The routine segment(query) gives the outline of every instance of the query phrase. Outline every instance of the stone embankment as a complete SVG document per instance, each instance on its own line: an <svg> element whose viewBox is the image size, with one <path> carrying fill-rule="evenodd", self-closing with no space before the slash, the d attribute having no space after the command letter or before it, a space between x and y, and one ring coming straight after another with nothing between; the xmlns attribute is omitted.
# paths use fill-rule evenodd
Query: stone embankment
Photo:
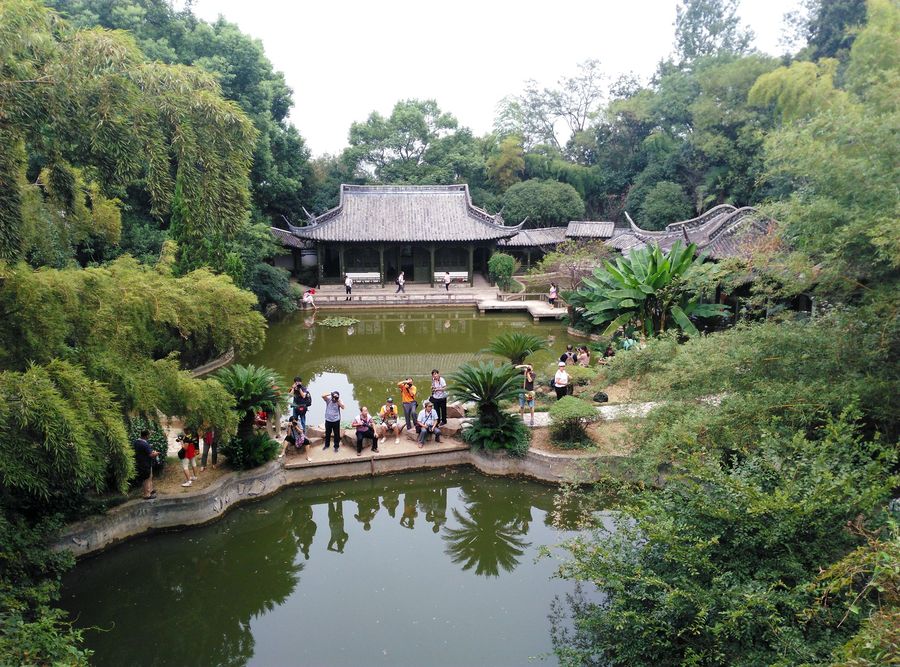
<svg viewBox="0 0 900 667"><path fill-rule="evenodd" d="M153 501L131 500L107 512L67 526L54 548L70 550L78 557L98 552L126 539L150 532L204 524L216 520L237 505L269 496L288 486L451 466L471 465L485 474L523 476L550 483L572 482L587 483L596 480L602 471L617 466L618 457L603 457L530 451L522 458L511 457L504 452L473 451L459 441L450 440L415 452L406 452L337 459L312 465L285 466L279 461L273 461L255 470L230 473L213 482L209 487L190 493L160 497Z"/></svg>

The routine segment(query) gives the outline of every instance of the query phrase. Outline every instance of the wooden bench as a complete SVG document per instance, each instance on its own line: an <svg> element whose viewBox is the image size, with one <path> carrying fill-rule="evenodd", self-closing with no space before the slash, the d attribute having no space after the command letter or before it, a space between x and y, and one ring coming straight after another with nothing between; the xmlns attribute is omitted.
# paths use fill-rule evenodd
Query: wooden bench
<svg viewBox="0 0 900 667"><path fill-rule="evenodd" d="M449 273L451 284L464 284L469 282L468 272L464 271L450 271ZM436 285L443 286L444 276L445 278L445 272L441 271L436 271L434 274L434 282Z"/></svg>
<svg viewBox="0 0 900 667"><path fill-rule="evenodd" d="M361 272L357 273L349 272L346 275L352 280L354 285L359 284L381 284L381 277L379 272Z"/></svg>

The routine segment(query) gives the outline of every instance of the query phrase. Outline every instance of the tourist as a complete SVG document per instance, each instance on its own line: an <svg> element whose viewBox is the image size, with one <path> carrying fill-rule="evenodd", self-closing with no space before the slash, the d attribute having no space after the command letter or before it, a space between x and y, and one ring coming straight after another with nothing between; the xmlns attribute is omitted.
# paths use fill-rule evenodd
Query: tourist
<svg viewBox="0 0 900 667"><path fill-rule="evenodd" d="M306 454L306 460L310 461L307 448L309 441L304 432L301 428L296 417L291 415L288 422L287 434L284 440L286 444L285 449L288 444L293 445L295 449L298 453L302 451ZM285 452L283 451L279 458L283 457Z"/></svg>
<svg viewBox="0 0 900 667"><path fill-rule="evenodd" d="M217 441L213 430L208 424L204 424L203 428L201 461L200 472L206 471L209 452L212 451L212 466L215 470L217 466Z"/></svg>
<svg viewBox="0 0 900 667"><path fill-rule="evenodd" d="M548 293L548 301L551 306L555 307L558 296L558 288L555 283L551 282Z"/></svg>
<svg viewBox="0 0 900 667"><path fill-rule="evenodd" d="M520 417L524 416L524 410L526 406L530 409L530 426L534 426L534 415L535 399L534 384L536 376L532 366L528 364L516 365L516 368L522 370L524 377L523 388L519 395Z"/></svg>
<svg viewBox="0 0 900 667"><path fill-rule="evenodd" d="M417 390L411 377L407 377L406 379L398 383L397 385L401 393L401 399L405 420L405 426L407 430L413 429L418 404L417 401Z"/></svg>
<svg viewBox="0 0 900 667"><path fill-rule="evenodd" d="M392 397L388 397L385 404L381 408L379 415L381 422L379 429L379 437L382 438L382 443L386 439L389 432L393 431L395 435L395 444L399 444L399 435L402 427L399 422L399 414Z"/></svg>
<svg viewBox="0 0 900 667"><path fill-rule="evenodd" d="M432 401L425 401L423 410L419 414L417 420L417 429L419 432L417 440L419 448L422 448L428 435L433 433L435 442L439 443L441 434L437 411L433 407Z"/></svg>
<svg viewBox="0 0 900 667"><path fill-rule="evenodd" d="M336 453L339 449L341 436L341 410L346 408L345 404L341 401L339 392L334 391L322 394L322 398L325 402L325 439L323 451L328 449L329 445L329 436L333 433L334 441L334 450Z"/></svg>
<svg viewBox="0 0 900 667"><path fill-rule="evenodd" d="M443 283L447 292L449 292L449 288L451 283L451 277L449 271L445 271L445 275L443 277Z"/></svg>
<svg viewBox="0 0 900 667"><path fill-rule="evenodd" d="M345 301L352 301L352 291L353 281L351 277L346 273L344 281L346 296Z"/></svg>
<svg viewBox="0 0 900 667"><path fill-rule="evenodd" d="M302 300L305 308L307 306L312 307L314 311L318 310L314 300L315 290L313 289L309 289L304 292Z"/></svg>
<svg viewBox="0 0 900 667"><path fill-rule="evenodd" d="M578 365L586 368L590 366L590 352L586 346L581 346L577 354L577 361Z"/></svg>
<svg viewBox="0 0 900 667"><path fill-rule="evenodd" d="M185 478L185 482L180 485L183 487L188 487L192 486L192 482L198 479L197 475L198 471L196 461L195 462L197 451L196 442L192 434L184 434L177 439L181 441L181 448L179 451L178 456L181 461L182 469Z"/></svg>
<svg viewBox="0 0 900 667"><path fill-rule="evenodd" d="M312 398L311 394L303 384L301 376L295 376L290 392L292 396L293 410L292 415L298 419L302 429L305 433L307 428L306 421L307 412L312 403Z"/></svg>
<svg viewBox="0 0 900 667"><path fill-rule="evenodd" d="M558 362L558 370L555 375L553 385L558 400L567 395L570 380L566 368L567 364L563 361Z"/></svg>
<svg viewBox="0 0 900 667"><path fill-rule="evenodd" d="M439 370L433 368L432 372L431 393L431 400L439 416L441 426L447 424L447 398L448 394L446 388L447 385L445 379L440 374Z"/></svg>
<svg viewBox="0 0 900 667"><path fill-rule="evenodd" d="M398 276L396 280L397 289L396 294L401 292L405 293L405 275L403 271L401 271Z"/></svg>
<svg viewBox="0 0 900 667"><path fill-rule="evenodd" d="M560 356L559 361L564 363L566 365L575 365L577 359L576 354L573 349L573 347L570 343L566 348L566 351Z"/></svg>
<svg viewBox="0 0 900 667"><path fill-rule="evenodd" d="M142 491L142 496L144 500L151 500L157 497L157 492L153 489L152 474L152 466L153 460L159 456L159 452L153 449L149 443L148 439L150 435L149 430L145 429L140 432L139 438L134 441L133 445L135 452L137 480L141 483Z"/></svg>
<svg viewBox="0 0 900 667"><path fill-rule="evenodd" d="M368 411L367 407L363 406L360 413L352 423L351 426L355 427L356 431L356 436L357 456L362 455L362 445L363 439L368 438L373 441L372 452L378 452L377 441L377 436L375 432L375 424L374 420Z"/></svg>

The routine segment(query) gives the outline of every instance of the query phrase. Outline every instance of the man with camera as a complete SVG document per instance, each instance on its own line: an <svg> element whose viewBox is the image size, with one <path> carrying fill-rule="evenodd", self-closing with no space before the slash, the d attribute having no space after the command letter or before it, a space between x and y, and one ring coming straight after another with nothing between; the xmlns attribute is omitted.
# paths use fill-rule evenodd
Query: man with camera
<svg viewBox="0 0 900 667"><path fill-rule="evenodd" d="M325 402L325 441L323 450L327 450L329 446L329 437L333 433L334 441L334 452L339 450L341 434L341 410L346 408L345 404L341 401L339 392L333 390L332 392L323 394L322 398Z"/></svg>
<svg viewBox="0 0 900 667"><path fill-rule="evenodd" d="M397 385L400 390L406 429L410 430L414 427L417 405L417 390L411 377L407 377L406 379L397 383Z"/></svg>
<svg viewBox="0 0 900 667"><path fill-rule="evenodd" d="M302 378L299 376L295 376L294 381L290 389L290 393L292 397L293 408L292 415L297 418L304 433L306 432L306 416L309 408L312 404L312 399L311 395L307 389L302 383Z"/></svg>
<svg viewBox="0 0 900 667"><path fill-rule="evenodd" d="M434 442L439 443L441 433L437 410L434 409L431 401L426 400L424 404L424 408L419 414L417 420L417 427L419 431L418 438L418 444L419 448L423 448L428 435L434 433Z"/></svg>
<svg viewBox="0 0 900 667"><path fill-rule="evenodd" d="M137 480L141 482L143 499L148 500L156 498L157 494L153 488L152 477L152 461L158 458L159 452L153 449L149 443L148 439L150 436L149 430L145 429L140 432L140 437L134 441L133 446L135 451Z"/></svg>

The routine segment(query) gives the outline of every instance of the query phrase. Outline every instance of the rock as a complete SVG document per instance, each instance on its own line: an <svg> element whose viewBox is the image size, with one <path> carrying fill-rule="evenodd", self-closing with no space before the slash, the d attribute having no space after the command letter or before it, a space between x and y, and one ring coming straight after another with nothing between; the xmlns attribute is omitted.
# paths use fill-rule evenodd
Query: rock
<svg viewBox="0 0 900 667"><path fill-rule="evenodd" d="M456 418L460 418L465 417L465 407L460 403L456 402L447 406L447 419Z"/></svg>
<svg viewBox="0 0 900 667"><path fill-rule="evenodd" d="M307 436L311 439L316 438L324 438L325 433L324 430L324 425L308 425L306 432Z"/></svg>
<svg viewBox="0 0 900 667"><path fill-rule="evenodd" d="M252 484L250 488L247 492L249 496L255 496L260 494L264 492L265 488L265 484L261 480L257 479Z"/></svg>
<svg viewBox="0 0 900 667"><path fill-rule="evenodd" d="M441 427L442 436L453 437L457 435L462 430L463 422L462 418L448 418L447 423Z"/></svg>
<svg viewBox="0 0 900 667"><path fill-rule="evenodd" d="M608 402L609 399L607 394L604 392L596 392L593 397L594 402L603 403Z"/></svg>

